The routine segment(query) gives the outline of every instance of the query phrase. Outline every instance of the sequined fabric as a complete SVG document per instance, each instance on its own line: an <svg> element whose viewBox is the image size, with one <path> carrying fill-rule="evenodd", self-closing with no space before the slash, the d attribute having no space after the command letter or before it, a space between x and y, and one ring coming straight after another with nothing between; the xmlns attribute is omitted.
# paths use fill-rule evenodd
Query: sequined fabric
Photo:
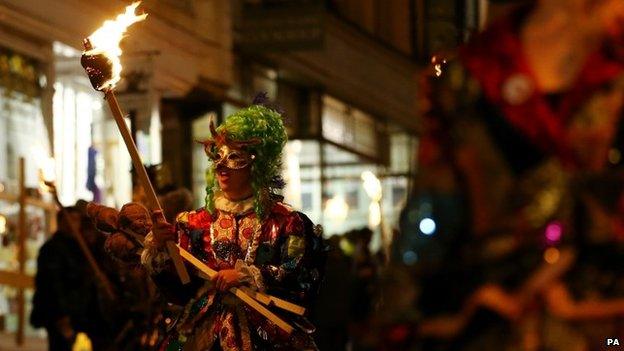
<svg viewBox="0 0 624 351"><path fill-rule="evenodd" d="M305 230L304 221L310 222L304 215L293 211L285 205L276 203L268 217L261 223L249 205L234 204L221 200L216 202L217 210L211 214L204 209L183 213L177 217L176 226L180 245L215 270L236 269L247 275L247 285L255 289L267 292L298 304L306 304L311 285L315 287L314 277L319 277L318 272L311 274L306 260L312 239L317 237L313 230ZM288 336L276 326L231 295L217 292L208 280L186 304L184 312L161 349L166 350L208 350L216 342L226 351L242 351L263 349L267 344L276 349L293 349L294 345L299 345L296 349L315 349L310 336L297 330ZM172 290L172 286L159 286L163 289ZM172 274L166 270L158 275Z"/></svg>

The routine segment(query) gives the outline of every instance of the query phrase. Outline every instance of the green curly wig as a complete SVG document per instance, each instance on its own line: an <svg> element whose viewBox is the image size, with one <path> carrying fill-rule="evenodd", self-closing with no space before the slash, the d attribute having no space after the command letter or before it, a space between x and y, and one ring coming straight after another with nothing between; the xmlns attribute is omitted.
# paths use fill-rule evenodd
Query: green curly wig
<svg viewBox="0 0 624 351"><path fill-rule="evenodd" d="M246 150L256 156L251 165L251 172L254 201L254 209L259 218L263 218L268 212L268 207L272 202L277 190L283 187L283 180L281 180L281 154L288 137L280 113L268 107L256 104L238 111L227 118L225 122L217 128L217 133L224 133L233 141L243 141L258 138L261 142L256 145L247 146ZM206 173L207 186L206 203L205 207L211 214L214 210L214 193L220 189L216 179L214 167L210 167Z"/></svg>

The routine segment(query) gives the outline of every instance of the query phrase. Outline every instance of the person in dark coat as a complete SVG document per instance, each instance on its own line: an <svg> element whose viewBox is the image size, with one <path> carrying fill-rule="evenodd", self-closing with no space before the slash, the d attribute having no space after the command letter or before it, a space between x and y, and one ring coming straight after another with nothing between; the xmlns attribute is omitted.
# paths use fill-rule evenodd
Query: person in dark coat
<svg viewBox="0 0 624 351"><path fill-rule="evenodd" d="M110 349L113 338L110 323L104 313L108 308L103 305L103 299L95 277L78 243L71 233L70 227L59 211L58 217L59 230L40 248L37 264L37 273L35 279L35 291L33 299L33 309L29 320L34 327L44 327L48 332L49 350L54 351L71 350L77 334L81 332L85 333L91 341L94 351ZM76 206L66 208L69 217L78 227L97 262L101 263L107 260L103 249L103 236L96 232L88 219Z"/></svg>

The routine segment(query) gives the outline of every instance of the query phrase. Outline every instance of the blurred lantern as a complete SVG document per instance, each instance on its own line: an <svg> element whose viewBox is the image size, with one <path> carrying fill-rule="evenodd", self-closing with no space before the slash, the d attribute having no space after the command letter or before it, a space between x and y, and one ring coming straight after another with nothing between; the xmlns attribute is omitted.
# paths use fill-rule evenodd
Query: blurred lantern
<svg viewBox="0 0 624 351"><path fill-rule="evenodd" d="M382 189L380 180L373 173L369 171L365 171L361 173L361 178L363 182L363 186L365 191L371 200L369 207L369 228L373 229L380 225L381 221L381 210L380 201L382 197Z"/></svg>
<svg viewBox="0 0 624 351"><path fill-rule="evenodd" d="M325 216L337 222L343 222L347 218L349 207L343 197L339 195L335 195L335 196L328 200L327 200L325 208Z"/></svg>
<svg viewBox="0 0 624 351"><path fill-rule="evenodd" d="M381 210L379 202L373 201L369 206L369 227L372 228L378 227L381 221Z"/></svg>

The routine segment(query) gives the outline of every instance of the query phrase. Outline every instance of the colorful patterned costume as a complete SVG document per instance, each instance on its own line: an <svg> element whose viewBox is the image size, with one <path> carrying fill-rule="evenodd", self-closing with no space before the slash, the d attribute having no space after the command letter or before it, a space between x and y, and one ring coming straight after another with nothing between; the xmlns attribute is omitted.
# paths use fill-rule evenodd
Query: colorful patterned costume
<svg viewBox="0 0 624 351"><path fill-rule="evenodd" d="M304 214L294 211L280 201L278 196L270 192L266 183L254 186L255 194L247 199L235 202L227 199L209 173L209 188L206 208L178 214L175 224L179 245L214 270L235 269L244 276L244 285L299 305L308 306L320 283L324 263L321 233ZM289 336L267 319L228 292L218 292L210 280L198 278L186 287L180 285L165 251L152 245L152 236L148 235L142 261L153 274L154 280L170 301L185 305L184 311L175 324L172 331L162 347L163 350L294 350L316 350L310 334L314 329L305 318L284 312L273 311L296 328ZM204 146L216 148L206 151L212 158L220 144L238 149L235 162L240 162L243 153L250 152L249 160L253 160L252 174L263 166L262 159L272 152L275 158L279 157L285 139L269 148L254 139L254 143L237 142L236 136L230 133L239 116L246 121L240 127L245 128L254 123L262 133L250 134L254 138L266 136L268 126L285 135L280 120L266 121L279 116L275 111L259 105L255 105L229 118L218 130L212 128L215 141L204 142ZM269 163L269 173L253 178L273 179L278 166ZM222 159L232 161L231 153ZM251 138L246 133L245 140Z"/></svg>

